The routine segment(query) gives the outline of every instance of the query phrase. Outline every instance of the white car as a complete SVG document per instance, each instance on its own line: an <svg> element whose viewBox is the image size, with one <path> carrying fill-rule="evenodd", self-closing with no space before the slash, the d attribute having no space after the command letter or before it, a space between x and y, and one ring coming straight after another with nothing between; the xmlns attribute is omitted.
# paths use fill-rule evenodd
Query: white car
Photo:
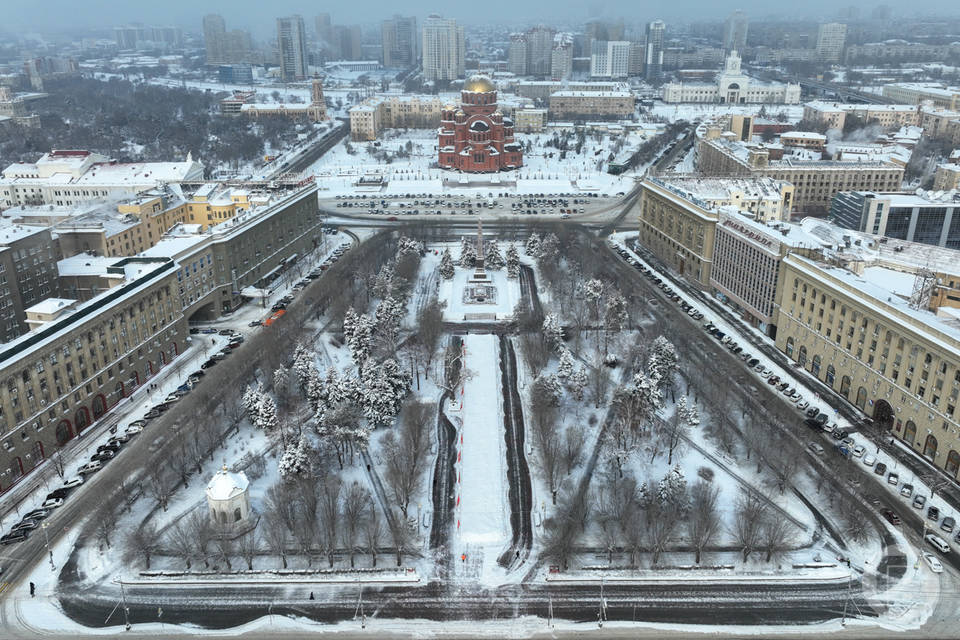
<svg viewBox="0 0 960 640"><path fill-rule="evenodd" d="M935 557L932 553L924 551L922 555L924 560L933 573L943 573L943 567L939 559Z"/></svg>
<svg viewBox="0 0 960 640"><path fill-rule="evenodd" d="M855 457L861 457L865 454L865 449L862 445L858 445L853 448L852 455Z"/></svg>
<svg viewBox="0 0 960 640"><path fill-rule="evenodd" d="M802 410L806 410L809 406L808 402L804 400L802 400L797 403L797 408L802 411Z"/></svg>
<svg viewBox="0 0 960 640"><path fill-rule="evenodd" d="M947 554L951 551L949 545L940 537L934 534L927 534L924 538L925 541L943 554Z"/></svg>
<svg viewBox="0 0 960 640"><path fill-rule="evenodd" d="M78 474L86 474L95 472L101 469L102 465L101 461L90 461L81 466L78 470Z"/></svg>
<svg viewBox="0 0 960 640"><path fill-rule="evenodd" d="M64 501L62 498L50 498L44 502L41 506L42 509L50 509L59 507L63 505Z"/></svg>
<svg viewBox="0 0 960 640"><path fill-rule="evenodd" d="M84 479L83 476L74 476L76 477L69 478L65 481L63 486L69 488L78 486L84 483Z"/></svg>
<svg viewBox="0 0 960 640"><path fill-rule="evenodd" d="M761 373L762 377L769 379L773 374L772 370L771 370L765 368Z"/></svg>
<svg viewBox="0 0 960 640"><path fill-rule="evenodd" d="M823 454L824 450L823 446L815 442L811 442L808 446L809 450L818 456Z"/></svg>
<svg viewBox="0 0 960 640"><path fill-rule="evenodd" d="M874 455L868 454L864 456L862 460L865 465L869 467L873 467L876 463L876 459Z"/></svg>
<svg viewBox="0 0 960 640"><path fill-rule="evenodd" d="M139 425L131 425L126 428L125 433L128 435L135 435L140 433L143 431L143 427Z"/></svg>

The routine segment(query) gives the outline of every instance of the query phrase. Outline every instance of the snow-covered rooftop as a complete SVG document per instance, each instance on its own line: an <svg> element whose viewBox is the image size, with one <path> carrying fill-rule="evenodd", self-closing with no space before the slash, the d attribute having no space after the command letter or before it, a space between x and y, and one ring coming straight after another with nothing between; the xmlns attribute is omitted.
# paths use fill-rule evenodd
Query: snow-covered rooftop
<svg viewBox="0 0 960 640"><path fill-rule="evenodd" d="M233 473L229 471L224 467L215 474L208 484L206 491L209 498L213 500L228 500L237 495L247 490L249 482L244 472Z"/></svg>

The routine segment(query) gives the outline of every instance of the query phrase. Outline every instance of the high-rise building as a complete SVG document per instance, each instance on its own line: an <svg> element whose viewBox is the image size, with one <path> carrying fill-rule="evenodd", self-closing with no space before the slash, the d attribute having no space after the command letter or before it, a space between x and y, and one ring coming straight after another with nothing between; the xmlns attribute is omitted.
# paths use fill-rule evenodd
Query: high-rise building
<svg viewBox="0 0 960 640"><path fill-rule="evenodd" d="M416 18L394 15L392 19L383 21L381 28L383 65L389 68L410 68L416 63L418 56L418 44Z"/></svg>
<svg viewBox="0 0 960 640"><path fill-rule="evenodd" d="M510 36L510 41L508 53L508 71L516 75L521 76L527 75L528 70L527 66L528 56L528 43L526 33L512 33Z"/></svg>
<svg viewBox="0 0 960 640"><path fill-rule="evenodd" d="M463 27L458 25L454 19L445 19L437 15L430 15L424 23L422 31L422 42L423 74L427 81L442 80L448 81L456 79L464 75L465 44Z"/></svg>
<svg viewBox="0 0 960 640"><path fill-rule="evenodd" d="M645 76L647 80L659 80L662 74L664 41L665 35L665 22L658 20L648 23L646 35Z"/></svg>
<svg viewBox="0 0 960 640"><path fill-rule="evenodd" d="M630 51L631 43L627 41L595 41L592 44L590 71L592 77L624 78L628 76L629 71Z"/></svg>
<svg viewBox="0 0 960 640"><path fill-rule="evenodd" d="M545 77L551 73L552 53L556 31L543 25L539 25L527 30L527 74Z"/></svg>
<svg viewBox="0 0 960 640"><path fill-rule="evenodd" d="M818 29L816 49L817 58L822 61L829 62L838 62L842 59L844 49L847 30L847 25L842 23L828 23L820 25Z"/></svg>
<svg viewBox="0 0 960 640"><path fill-rule="evenodd" d="M333 51L336 47L334 45L334 33L331 18L329 13L320 13L315 18L315 29L318 48L324 55L332 55Z"/></svg>
<svg viewBox="0 0 960 640"><path fill-rule="evenodd" d="M746 13L741 10L736 10L727 17L724 26L723 48L726 53L733 51L743 53L746 46L748 27L748 19Z"/></svg>
<svg viewBox="0 0 960 640"><path fill-rule="evenodd" d="M277 38L281 79L285 82L304 79L308 72L308 60L306 50L306 42L304 22L302 16L295 15L290 17L277 19Z"/></svg>
<svg viewBox="0 0 960 640"><path fill-rule="evenodd" d="M202 23L204 40L206 51L206 58L207 64L221 64L226 62L223 49L226 33L225 22L222 16L218 14L209 14L203 17Z"/></svg>
<svg viewBox="0 0 960 640"><path fill-rule="evenodd" d="M564 32L560 32L556 34L551 55L551 66L550 77L554 80L565 80L569 79L572 73L573 59L573 34Z"/></svg>
<svg viewBox="0 0 960 640"><path fill-rule="evenodd" d="M362 33L359 25L347 26L339 25L334 28L334 38L337 44L335 50L340 60L364 60L362 44Z"/></svg>

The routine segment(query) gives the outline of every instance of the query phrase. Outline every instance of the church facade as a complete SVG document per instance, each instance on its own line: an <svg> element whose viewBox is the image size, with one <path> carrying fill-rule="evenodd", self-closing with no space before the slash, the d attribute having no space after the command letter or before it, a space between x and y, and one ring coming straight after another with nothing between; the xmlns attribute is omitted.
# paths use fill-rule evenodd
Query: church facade
<svg viewBox="0 0 960 640"><path fill-rule="evenodd" d="M486 76L474 75L467 80L461 92L461 106L445 105L441 112L441 121L438 133L438 163L440 167L470 173L488 173L516 169L522 166L522 146L514 140L514 122L502 115L497 106L497 90Z"/></svg>
<svg viewBox="0 0 960 640"><path fill-rule="evenodd" d="M663 86L663 101L667 103L715 103L748 104L754 103L765 104L800 104L800 85L794 83L762 82L747 76L741 69L741 58L735 50L726 59L724 68L714 83L698 82L671 82Z"/></svg>

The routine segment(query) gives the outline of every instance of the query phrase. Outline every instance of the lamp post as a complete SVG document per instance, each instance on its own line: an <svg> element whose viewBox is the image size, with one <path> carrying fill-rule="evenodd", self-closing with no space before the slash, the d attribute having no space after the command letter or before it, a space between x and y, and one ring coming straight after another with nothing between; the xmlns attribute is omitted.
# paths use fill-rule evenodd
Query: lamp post
<svg viewBox="0 0 960 640"><path fill-rule="evenodd" d="M47 529L49 527L49 523L44 522L46 523L42 523L41 527L44 533L45 542L45 546L48 552L51 569L55 571L55 566L51 549L50 549L48 536Z"/></svg>

